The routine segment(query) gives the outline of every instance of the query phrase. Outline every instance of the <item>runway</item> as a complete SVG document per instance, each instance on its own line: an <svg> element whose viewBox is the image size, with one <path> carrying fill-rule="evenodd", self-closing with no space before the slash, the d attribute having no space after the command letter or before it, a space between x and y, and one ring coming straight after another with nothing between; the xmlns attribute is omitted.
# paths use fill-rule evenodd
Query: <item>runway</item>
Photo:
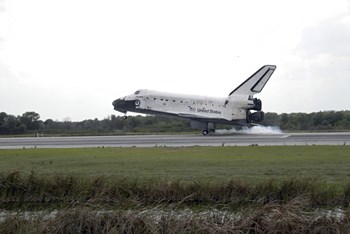
<svg viewBox="0 0 350 234"><path fill-rule="evenodd" d="M201 136L203 135L137 135L115 136L99 136L77 137L37 137L15 138L0 138L0 149L38 148L74 148L97 147L174 147L197 146L244 146L257 145L262 146L275 145L350 145L350 132L343 132L341 133L292 133L270 134L238 134Z"/></svg>

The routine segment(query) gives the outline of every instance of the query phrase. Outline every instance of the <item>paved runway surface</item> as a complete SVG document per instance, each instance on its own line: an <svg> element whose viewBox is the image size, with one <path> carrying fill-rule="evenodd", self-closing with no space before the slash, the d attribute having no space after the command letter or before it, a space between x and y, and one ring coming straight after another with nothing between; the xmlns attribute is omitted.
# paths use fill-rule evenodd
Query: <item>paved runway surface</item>
<svg viewBox="0 0 350 234"><path fill-rule="evenodd" d="M201 146L234 146L265 145L345 145L350 145L350 132L342 133L298 133L266 134L245 134L215 135L206 136L198 135L146 135L124 136L102 136L80 137L38 137L16 138L0 138L0 149L23 148L70 148L93 147L144 147L167 146L171 147L192 146L198 145Z"/></svg>

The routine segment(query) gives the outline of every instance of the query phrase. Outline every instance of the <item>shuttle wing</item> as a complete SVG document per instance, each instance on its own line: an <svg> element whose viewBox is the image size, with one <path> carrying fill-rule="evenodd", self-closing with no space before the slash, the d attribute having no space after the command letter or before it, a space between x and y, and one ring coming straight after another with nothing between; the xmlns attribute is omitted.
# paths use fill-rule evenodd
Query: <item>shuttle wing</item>
<svg viewBox="0 0 350 234"><path fill-rule="evenodd" d="M253 95L257 93L260 93L271 76L276 68L276 66L274 65L266 65L262 67L251 76L234 90L228 95L237 94Z"/></svg>
<svg viewBox="0 0 350 234"><path fill-rule="evenodd" d="M177 115L180 117L194 119L204 119L213 118L210 116L211 117L196 114L180 113Z"/></svg>
<svg viewBox="0 0 350 234"><path fill-rule="evenodd" d="M194 120L209 121L219 120L223 121L227 121L227 120L222 118L218 118L211 116L195 114L185 113L180 113L176 115L180 116L178 117L186 118Z"/></svg>

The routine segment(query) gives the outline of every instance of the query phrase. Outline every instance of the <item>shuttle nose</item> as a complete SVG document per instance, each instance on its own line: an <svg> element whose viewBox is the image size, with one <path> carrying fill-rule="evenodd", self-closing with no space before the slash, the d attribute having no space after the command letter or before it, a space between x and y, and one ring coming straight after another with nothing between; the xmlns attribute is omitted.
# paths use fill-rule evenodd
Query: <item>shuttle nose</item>
<svg viewBox="0 0 350 234"><path fill-rule="evenodd" d="M125 101L126 97L122 98L120 98L113 101L112 105L114 106L114 109L120 112L125 113L128 111L134 111L136 107L139 107L140 103L140 101L138 100L126 100Z"/></svg>
<svg viewBox="0 0 350 234"><path fill-rule="evenodd" d="M124 99L120 98L115 100L114 100L112 104L114 106L114 110L116 110L123 113L126 113L126 106L125 97Z"/></svg>

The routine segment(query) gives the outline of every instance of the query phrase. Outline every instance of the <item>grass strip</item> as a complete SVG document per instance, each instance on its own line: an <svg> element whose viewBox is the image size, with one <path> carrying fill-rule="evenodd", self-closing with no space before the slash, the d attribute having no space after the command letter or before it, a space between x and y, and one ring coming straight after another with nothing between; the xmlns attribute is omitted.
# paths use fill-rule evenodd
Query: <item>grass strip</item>
<svg viewBox="0 0 350 234"><path fill-rule="evenodd" d="M350 146L260 146L258 147L192 147L170 148L97 148L71 149L36 149L0 150L0 172L7 173L17 171L29 175L32 171L38 174L47 176L64 175L69 175L87 177L94 177L98 176L107 177L111 179L123 177L145 181L162 179L169 180L178 180L191 182L196 181L215 183L227 182L231 180L241 180L251 183L256 183L262 180L274 179L281 180L295 177L318 178L328 184L334 184L338 186L343 186L350 182Z"/></svg>
<svg viewBox="0 0 350 234"><path fill-rule="evenodd" d="M350 202L350 184L340 189L313 178L293 178L280 181L270 180L253 184L238 180L233 180L217 184L201 182L182 182L178 180L170 181L165 180L151 181L147 183L121 178L111 181L104 177L86 178L75 176L61 176L47 177L33 173L28 176L22 176L18 171L13 173L0 175L0 208L13 209L27 209L40 207L45 208L59 208L89 206L96 206L100 207L126 209L138 207L149 207L160 206L177 208L186 207L215 207L219 209L238 209L244 207L254 207L272 203L285 204L294 199L303 197L310 208L319 207L348 207Z"/></svg>

